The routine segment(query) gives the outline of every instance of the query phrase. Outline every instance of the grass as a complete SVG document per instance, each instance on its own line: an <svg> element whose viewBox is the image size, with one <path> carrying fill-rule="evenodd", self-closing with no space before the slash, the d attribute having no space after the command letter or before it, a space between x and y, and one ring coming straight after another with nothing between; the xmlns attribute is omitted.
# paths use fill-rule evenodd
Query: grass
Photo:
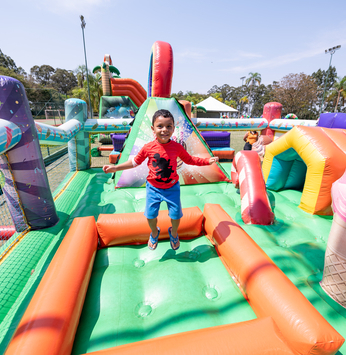
<svg viewBox="0 0 346 355"><path fill-rule="evenodd" d="M243 150L243 148L245 143L243 139L244 135L245 135L245 131L232 131L231 134L230 147L234 149L235 151L235 155L238 151Z"/></svg>

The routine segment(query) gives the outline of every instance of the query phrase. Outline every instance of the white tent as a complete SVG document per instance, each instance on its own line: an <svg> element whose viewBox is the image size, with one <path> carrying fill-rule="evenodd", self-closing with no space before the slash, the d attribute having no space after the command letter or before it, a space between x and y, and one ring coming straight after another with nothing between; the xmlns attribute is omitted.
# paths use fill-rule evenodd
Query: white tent
<svg viewBox="0 0 346 355"><path fill-rule="evenodd" d="M237 112L239 111L225 104L210 96L211 97L209 97L196 105L201 106L205 108L207 112L210 111L215 112L226 113L230 113Z"/></svg>

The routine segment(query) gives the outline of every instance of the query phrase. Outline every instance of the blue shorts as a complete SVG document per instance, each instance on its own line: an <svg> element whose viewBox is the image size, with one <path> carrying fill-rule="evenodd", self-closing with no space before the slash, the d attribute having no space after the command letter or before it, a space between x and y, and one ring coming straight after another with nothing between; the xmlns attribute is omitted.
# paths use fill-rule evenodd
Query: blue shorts
<svg viewBox="0 0 346 355"><path fill-rule="evenodd" d="M154 187L150 183L146 182L146 205L144 214L147 219L152 219L157 218L161 202L164 201L167 203L169 214L170 219L179 219L183 216L180 198L180 186L179 182L170 188L166 189L162 189Z"/></svg>

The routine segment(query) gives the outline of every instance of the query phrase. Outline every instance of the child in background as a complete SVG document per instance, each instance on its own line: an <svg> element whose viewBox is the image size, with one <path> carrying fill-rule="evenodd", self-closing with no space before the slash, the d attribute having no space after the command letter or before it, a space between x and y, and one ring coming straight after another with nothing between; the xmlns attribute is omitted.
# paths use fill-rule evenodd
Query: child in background
<svg viewBox="0 0 346 355"><path fill-rule="evenodd" d="M252 144L256 142L258 139L258 132L256 131L248 131L245 135L243 139L246 142L244 146L243 150L252 150Z"/></svg>
<svg viewBox="0 0 346 355"><path fill-rule="evenodd" d="M170 238L170 243L173 250L177 250L180 245L178 234L177 232L181 217L183 216L181 206L179 177L177 173L177 159L180 158L185 164L202 166L212 164L218 161L218 157L204 158L194 157L188 154L181 144L175 142L170 139L174 132L174 116L167 110L162 109L155 112L152 119L152 130L157 139L144 145L137 155L132 159L124 163L115 166L109 165L104 165L103 170L106 174L133 168L143 163L146 158L149 158L148 163L149 173L147 177L146 188L146 205L144 214L148 221L151 232L148 243L149 249L154 250L157 246L160 230L157 226L157 218L161 202L166 200L172 225L168 230Z"/></svg>

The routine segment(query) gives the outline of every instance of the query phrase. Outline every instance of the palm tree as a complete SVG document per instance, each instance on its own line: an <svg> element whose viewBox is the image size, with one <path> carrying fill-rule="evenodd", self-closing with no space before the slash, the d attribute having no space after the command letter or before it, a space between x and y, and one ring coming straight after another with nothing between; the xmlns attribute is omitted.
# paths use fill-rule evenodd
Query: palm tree
<svg viewBox="0 0 346 355"><path fill-rule="evenodd" d="M261 81L261 74L260 74L256 72L254 73L250 72L248 77L245 82L250 88L250 93L249 97L251 97L253 88L256 84L260 85ZM250 106L249 104L248 111L248 116L250 113Z"/></svg>
<svg viewBox="0 0 346 355"><path fill-rule="evenodd" d="M339 80L334 83L332 91L330 93L327 98L327 102L333 100L333 105L335 105L334 113L338 111L337 110L340 99L342 100L342 105L344 105L346 97L346 76L342 77L344 78L340 77L337 79Z"/></svg>
<svg viewBox="0 0 346 355"><path fill-rule="evenodd" d="M241 104L241 109L239 113L241 116L242 112L242 110L243 102L245 104L249 103L248 96L246 96L242 97L239 101Z"/></svg>
<svg viewBox="0 0 346 355"><path fill-rule="evenodd" d="M102 97L102 88L100 84L100 74L95 75L97 76L89 75L90 100L94 112L98 111L101 95ZM77 88L73 90L72 91L73 97L75 97L83 100L87 103L88 109L89 111L89 104L88 95L87 82L88 81L84 80L82 88Z"/></svg>
<svg viewBox="0 0 346 355"><path fill-rule="evenodd" d="M79 88L83 88L84 80L86 80L86 66L84 65L79 65L74 71L77 77L78 86Z"/></svg>

